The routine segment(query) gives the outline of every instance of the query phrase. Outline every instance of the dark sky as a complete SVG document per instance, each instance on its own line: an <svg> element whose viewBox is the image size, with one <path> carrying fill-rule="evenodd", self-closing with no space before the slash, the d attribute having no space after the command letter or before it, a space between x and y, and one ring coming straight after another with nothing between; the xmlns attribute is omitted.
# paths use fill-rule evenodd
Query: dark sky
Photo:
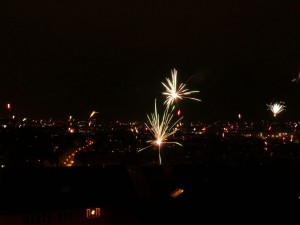
<svg viewBox="0 0 300 225"><path fill-rule="evenodd" d="M187 1L114 1L110 0L76 1L24 1L18 0L5 4L1 2L0 27L0 63L1 85L0 92L1 114L5 115L5 103L10 102L16 115L21 117L42 118L51 117L65 119L70 115L85 120L93 110L98 110L97 119L105 121L110 120L146 120L146 115L154 111L154 98L161 106L164 99L161 93L164 89L161 84L170 74L172 68L177 68L179 82L187 82L187 88L201 91L193 97L201 98L202 102L185 100L178 103L186 120L233 120L240 112L246 120L268 119L272 116L265 104L275 101L285 101L287 108L280 116L284 120L300 120L300 84L290 82L300 73L300 1L220 1L207 0Z"/></svg>

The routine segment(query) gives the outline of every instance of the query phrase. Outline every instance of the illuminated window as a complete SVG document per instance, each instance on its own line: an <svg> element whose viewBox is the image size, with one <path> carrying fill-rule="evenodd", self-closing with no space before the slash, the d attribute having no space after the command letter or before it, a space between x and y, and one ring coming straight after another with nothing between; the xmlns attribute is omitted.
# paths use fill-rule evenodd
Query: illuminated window
<svg viewBox="0 0 300 225"><path fill-rule="evenodd" d="M99 218L100 216L100 208L88 208L90 209L86 209L86 217L89 218Z"/></svg>

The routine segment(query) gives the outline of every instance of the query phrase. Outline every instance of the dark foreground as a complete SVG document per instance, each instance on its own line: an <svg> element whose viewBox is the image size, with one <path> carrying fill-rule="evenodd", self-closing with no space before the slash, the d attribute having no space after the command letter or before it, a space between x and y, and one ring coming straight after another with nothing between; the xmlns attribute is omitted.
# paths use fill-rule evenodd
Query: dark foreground
<svg viewBox="0 0 300 225"><path fill-rule="evenodd" d="M300 208L300 169L287 166L273 166L265 167L261 166L249 167L212 167L189 164L191 165L138 166L134 165L120 165L114 166L92 167L5 169L0 172L0 188L1 194L0 207L1 213L0 218L8 215L13 216L20 216L40 212L47 212L53 210L97 207L109 209L109 215L105 221L92 223L97 224L210 224L220 223L225 224L258 224L265 223L296 224L300 222L299 212ZM176 197L169 195L178 187L184 191ZM46 224L55 224L53 219ZM69 224L77 224L76 221L70 221Z"/></svg>

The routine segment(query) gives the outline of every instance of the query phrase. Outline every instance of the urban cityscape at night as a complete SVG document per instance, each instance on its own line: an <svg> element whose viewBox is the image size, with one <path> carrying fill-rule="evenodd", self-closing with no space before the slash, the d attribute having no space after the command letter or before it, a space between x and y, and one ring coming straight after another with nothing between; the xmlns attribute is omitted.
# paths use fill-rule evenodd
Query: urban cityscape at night
<svg viewBox="0 0 300 225"><path fill-rule="evenodd" d="M71 118L65 121L45 120L35 120L15 118L1 118L0 123L1 147L1 168L44 167L100 166L132 163L142 165L155 165L159 164L156 146L148 146L147 141L151 139L151 133L144 122L123 122L119 121L109 122L101 122L94 119L79 121ZM162 154L166 154L162 164L195 164L212 165L216 164L232 166L263 165L281 163L295 167L299 167L300 156L298 152L300 141L300 121L292 122L279 122L275 120L254 122L248 122L238 118L234 122L192 122L186 123L180 122L177 127L177 132L168 138L172 145L162 147ZM147 149L140 152L146 145ZM180 146L174 144L180 142Z"/></svg>
<svg viewBox="0 0 300 225"><path fill-rule="evenodd" d="M148 145L147 141L152 139L152 135L145 123L140 121L124 122L120 121L102 122L92 118L82 121L71 118L64 121L51 119L38 121L27 118L1 118L0 138L1 142L0 155L1 193L7 193L2 196L1 206L3 223L24 224L57 224L68 221L72 224L83 223L84 218L94 218L92 224L104 223L113 224L152 224L159 219L175 222L179 219L192 221L198 218L197 209L201 209L203 219L217 222L220 218L209 218L217 213L225 217L228 213L236 213L236 216L222 219L237 224L241 217L250 216L248 204L257 204L251 212L253 222L259 219L273 221L284 217L273 215L270 219L269 211L278 213L282 210L290 210L299 209L300 185L298 178L300 167L300 122L280 122L275 119L269 121L245 122L239 114L234 122L180 122L175 133L167 139L173 144L162 145L160 164L157 148L152 146L140 152L138 151ZM87 215L88 210L101 210L100 216ZM79 218L80 210L83 216Z"/></svg>
<svg viewBox="0 0 300 225"><path fill-rule="evenodd" d="M299 224L300 196L300 41L300 1L265 2L253 0L248 2L211 0L187 1L106 1L74 2L34 1L24 2L17 0L1 5L0 66L0 225L97 225L212 224Z"/></svg>

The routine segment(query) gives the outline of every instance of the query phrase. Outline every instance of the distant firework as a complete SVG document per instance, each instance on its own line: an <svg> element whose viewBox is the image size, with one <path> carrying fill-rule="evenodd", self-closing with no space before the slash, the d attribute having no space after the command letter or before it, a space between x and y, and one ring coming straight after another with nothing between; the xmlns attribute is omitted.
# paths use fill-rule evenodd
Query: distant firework
<svg viewBox="0 0 300 225"><path fill-rule="evenodd" d="M278 114L284 110L285 110L285 106L286 107L284 102L279 102L275 103L267 104L268 108L268 110L272 111L273 114L275 118L277 115Z"/></svg>
<svg viewBox="0 0 300 225"><path fill-rule="evenodd" d="M148 122L149 123L145 123L146 126L152 134L154 138L154 139L147 141L150 145L144 148L138 150L138 152L142 151L152 146L157 147L159 156L159 163L161 166L161 148L163 144L176 144L181 146L181 144L177 142L168 142L167 139L169 137L177 132L177 128L176 127L181 119L182 119L182 117L178 119L173 123L172 122L174 106L170 109L170 105L168 104L165 109L161 121L160 118L161 118L157 111L156 100L155 101L155 107L154 114L153 112L150 116L148 115L147 114Z"/></svg>
<svg viewBox="0 0 300 225"><path fill-rule="evenodd" d="M89 117L89 121L88 126L90 127L92 124L91 118L97 113L99 112L93 111L92 112Z"/></svg>
<svg viewBox="0 0 300 225"><path fill-rule="evenodd" d="M89 118L91 118L97 113L99 113L95 111L91 111L93 112L91 113Z"/></svg>
<svg viewBox="0 0 300 225"><path fill-rule="evenodd" d="M181 99L186 98L198 101L202 101L201 100L196 98L188 97L187 96L193 93L196 93L200 91L190 91L187 89L185 89L186 84L185 83L181 83L177 89L177 71L174 69L171 73L172 79L166 78L167 82L167 84L166 84L162 82L163 85L166 89L166 91L162 94L167 96L165 101L164 104L171 105L178 99Z"/></svg>

